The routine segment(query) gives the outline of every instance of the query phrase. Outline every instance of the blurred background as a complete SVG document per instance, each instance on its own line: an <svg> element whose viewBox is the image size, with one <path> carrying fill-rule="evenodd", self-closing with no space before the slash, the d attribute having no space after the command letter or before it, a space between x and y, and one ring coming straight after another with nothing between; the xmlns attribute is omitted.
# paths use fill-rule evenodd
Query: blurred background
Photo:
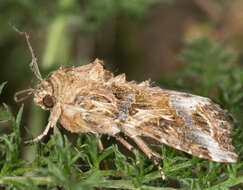
<svg viewBox="0 0 243 190"><path fill-rule="evenodd" d="M38 81L30 69L31 56L26 43L24 37L15 32L10 25L14 25L19 29L28 33L43 77L48 77L48 73L56 69L61 65L66 66L88 64L96 58L104 60L106 67L116 74L126 73L128 80L135 80L139 82L148 79L152 79L154 85L198 94L212 98L224 108L229 110L238 120L238 124L242 126L243 73L242 69L243 31L243 0L126 0L34 0L0 0L0 83L8 81L0 97L0 101L9 105L15 115L21 105L14 102L13 97L14 93L20 90L35 87ZM25 104L22 126L22 132L25 137L27 127L31 133L34 137L42 132L47 120L48 113L33 105L31 97ZM0 132L11 131L9 124L0 124ZM31 159L31 155L25 153L24 157Z"/></svg>

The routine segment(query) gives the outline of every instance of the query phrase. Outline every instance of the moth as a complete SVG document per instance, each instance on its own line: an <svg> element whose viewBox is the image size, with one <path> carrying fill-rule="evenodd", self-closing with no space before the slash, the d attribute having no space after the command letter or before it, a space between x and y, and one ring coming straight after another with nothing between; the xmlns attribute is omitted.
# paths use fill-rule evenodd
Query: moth
<svg viewBox="0 0 243 190"><path fill-rule="evenodd" d="M224 110L207 98L187 93L164 89L151 86L149 80L138 84L134 81L126 81L125 73L115 76L109 71L105 69L103 61L96 59L93 63L81 66L65 68L61 67L51 73L50 77L43 79L39 71L37 64L37 60L30 45L28 35L24 32L32 57L31 67L39 81L39 83L35 89L28 89L15 93L15 100L18 102L25 99L18 97L24 93L34 94L34 103L43 109L51 112L44 132L35 138L25 142L28 143L38 141L42 139L52 127L55 133L58 123L67 130L73 133L83 133L104 134L114 137L129 150L135 154L136 150L123 136L129 137L159 169L163 179L165 179L165 175L159 164L158 159L163 159L162 155L152 150L142 137L149 137L156 141L198 157L220 162L225 162L232 163L237 161L237 156L234 152L234 148L230 136L230 124L227 120L229 114Z"/></svg>

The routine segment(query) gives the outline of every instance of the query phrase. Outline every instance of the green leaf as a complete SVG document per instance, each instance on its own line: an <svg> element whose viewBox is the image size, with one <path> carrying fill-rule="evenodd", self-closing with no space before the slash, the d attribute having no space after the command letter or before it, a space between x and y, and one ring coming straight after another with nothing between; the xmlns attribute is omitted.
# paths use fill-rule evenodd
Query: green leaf
<svg viewBox="0 0 243 190"><path fill-rule="evenodd" d="M22 116L24 107L24 104L22 104L18 112L16 119L16 126L17 128L15 129L19 129Z"/></svg>
<svg viewBox="0 0 243 190"><path fill-rule="evenodd" d="M99 163L107 157L113 153L113 149L114 148L110 147L106 149L102 152L101 151L101 155L99 155L98 160Z"/></svg>
<svg viewBox="0 0 243 190"><path fill-rule="evenodd" d="M213 186L207 189L208 190L214 190L223 189L227 189L231 187L235 186L239 184L242 184L243 182L243 175L240 176L236 178L230 178L223 182L219 184Z"/></svg>

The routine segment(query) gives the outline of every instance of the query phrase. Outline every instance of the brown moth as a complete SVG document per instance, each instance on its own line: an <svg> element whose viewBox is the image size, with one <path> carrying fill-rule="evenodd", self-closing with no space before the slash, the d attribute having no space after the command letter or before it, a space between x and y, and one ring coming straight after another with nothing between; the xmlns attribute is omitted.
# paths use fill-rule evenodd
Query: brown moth
<svg viewBox="0 0 243 190"><path fill-rule="evenodd" d="M132 139L137 145L157 167L165 180L165 175L156 158L162 159L162 155L155 152L149 147L141 137L149 137L160 143L162 143L195 156L219 162L227 162L232 163L237 161L237 156L234 152L234 148L231 143L230 132L230 125L226 119L229 115L217 105L213 103L210 99L192 94L162 89L158 87L152 87L147 80L139 84L134 81L128 82L126 80L125 74L115 76L109 71L104 68L104 63L97 59L91 64L75 67L66 68L62 67L55 71L46 79L42 78L38 68L35 56L28 40L28 35L24 32L32 55L32 61L31 66L40 82L35 89L30 89L18 92L15 97L16 101L24 100L17 97L26 92L32 92L34 95L34 103L45 110L49 110L50 114L47 126L42 134L32 140L26 141L27 143L41 140L48 133L49 129L53 128L55 133L58 122L67 130L74 133L82 133L105 134L109 136L113 136L127 148L134 153L136 152L135 148L120 135L123 134Z"/></svg>

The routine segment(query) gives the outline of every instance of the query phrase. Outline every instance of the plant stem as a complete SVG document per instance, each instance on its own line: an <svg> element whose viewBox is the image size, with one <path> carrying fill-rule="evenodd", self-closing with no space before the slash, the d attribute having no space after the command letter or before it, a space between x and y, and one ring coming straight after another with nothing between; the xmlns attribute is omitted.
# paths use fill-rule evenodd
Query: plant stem
<svg viewBox="0 0 243 190"><path fill-rule="evenodd" d="M47 40L45 51L43 57L43 68L48 69L56 63L63 65L63 64L67 64L69 55L70 55L70 51L71 39L67 37L66 29L68 28L67 25L69 21L70 15L64 10L67 10L74 5L75 1L76 0L59 0L59 6L58 6L60 10L56 15L56 16L50 24L48 31Z"/></svg>

